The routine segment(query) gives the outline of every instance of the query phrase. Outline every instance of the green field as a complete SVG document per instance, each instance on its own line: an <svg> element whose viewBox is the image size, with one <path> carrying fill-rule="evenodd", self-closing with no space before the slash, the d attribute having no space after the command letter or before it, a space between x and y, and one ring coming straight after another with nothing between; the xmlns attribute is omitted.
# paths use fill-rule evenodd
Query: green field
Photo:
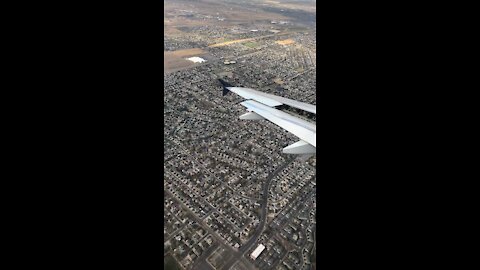
<svg viewBox="0 0 480 270"><path fill-rule="evenodd" d="M164 269L169 270L179 270L181 269L175 259L170 255L168 255L168 256L164 258Z"/></svg>
<svg viewBox="0 0 480 270"><path fill-rule="evenodd" d="M258 47L258 43L254 42L247 42L242 45L246 46L250 48L253 48Z"/></svg>

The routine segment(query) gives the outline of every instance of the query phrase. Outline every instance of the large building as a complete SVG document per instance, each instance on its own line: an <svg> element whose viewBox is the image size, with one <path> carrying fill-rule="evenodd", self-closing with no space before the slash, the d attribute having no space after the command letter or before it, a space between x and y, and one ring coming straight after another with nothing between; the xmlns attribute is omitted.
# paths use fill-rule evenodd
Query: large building
<svg viewBox="0 0 480 270"><path fill-rule="evenodd" d="M258 244L260 245L251 253L250 257L254 260L258 257L265 248L266 247L262 244Z"/></svg>

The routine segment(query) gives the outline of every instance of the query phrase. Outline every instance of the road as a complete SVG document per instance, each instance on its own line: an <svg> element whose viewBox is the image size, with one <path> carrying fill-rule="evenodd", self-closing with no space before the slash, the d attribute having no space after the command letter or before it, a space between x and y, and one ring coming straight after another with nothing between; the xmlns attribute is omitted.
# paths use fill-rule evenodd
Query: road
<svg viewBox="0 0 480 270"><path fill-rule="evenodd" d="M265 228L267 219L268 202L269 192L274 178L289 165L295 160L295 157L290 157L285 163L280 166L267 177L266 182L263 188L263 194L260 202L261 208L260 221L254 234L246 244L241 247L238 251L235 250L229 245L224 242L223 238L219 237L209 226L207 226L203 220L199 218L185 205L172 194L170 194L177 202L181 204L200 226L205 229L217 240L218 244L233 253L233 257L228 261L225 264L221 269L229 269L243 257L245 253L249 251L261 235ZM193 269L203 269L208 270L213 269L206 259L214 252L215 248L210 248L202 254L200 258L196 260L192 268Z"/></svg>
<svg viewBox="0 0 480 270"><path fill-rule="evenodd" d="M270 188L273 179L290 164L295 160L295 158L291 158L284 163L284 164L279 167L267 177L266 183L263 190L263 195L261 199L261 208L262 206L261 213L260 222L258 227L254 234L246 244L242 246L239 250L235 255L233 259L226 263L223 269L230 269L237 261L241 259L246 252L250 250L250 249L256 242L264 230L266 224L267 218L268 195L269 195L268 191Z"/></svg>
<svg viewBox="0 0 480 270"><path fill-rule="evenodd" d="M177 199L175 195L170 192L171 191L165 190L177 203L181 205L184 210L189 214L190 214L191 218L195 221L213 237L219 245L223 246L226 249L232 252L237 252L229 245L224 244L224 240L213 230L205 223L203 219L200 218L187 207L184 203ZM192 268L193 269L214 269L206 262L206 258L212 253L215 248L211 247L201 255L200 259L196 260Z"/></svg>

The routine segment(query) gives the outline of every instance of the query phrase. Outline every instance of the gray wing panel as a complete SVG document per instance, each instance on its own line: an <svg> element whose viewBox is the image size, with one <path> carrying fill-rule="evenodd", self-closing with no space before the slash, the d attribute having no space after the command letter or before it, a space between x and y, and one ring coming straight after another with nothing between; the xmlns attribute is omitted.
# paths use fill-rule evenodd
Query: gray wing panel
<svg viewBox="0 0 480 270"><path fill-rule="evenodd" d="M251 99L259 102L271 107L278 106L284 104L296 108L312 113L316 114L316 106L311 104L306 103L270 94L261 92L253 89L240 87L227 87L227 89L247 99Z"/></svg>
<svg viewBox="0 0 480 270"><path fill-rule="evenodd" d="M271 122L293 134L298 137L302 140L316 147L316 126L313 124L304 120L270 107L258 102L253 100L250 100L239 103L248 109L246 110L252 111L263 117Z"/></svg>
<svg viewBox="0 0 480 270"><path fill-rule="evenodd" d="M270 107L279 106L284 104L274 99L255 93L256 91L252 89L236 87L227 87L227 89L237 94L246 99L252 99L257 101Z"/></svg>

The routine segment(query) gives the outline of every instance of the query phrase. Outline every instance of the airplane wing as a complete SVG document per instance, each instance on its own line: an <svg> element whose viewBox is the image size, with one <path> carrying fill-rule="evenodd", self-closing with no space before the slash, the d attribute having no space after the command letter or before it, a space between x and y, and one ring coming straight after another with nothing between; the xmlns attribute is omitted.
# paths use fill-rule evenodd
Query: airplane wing
<svg viewBox="0 0 480 270"><path fill-rule="evenodd" d="M253 112L277 125L282 128L290 132L302 140L315 148L316 146L316 126L311 123L276 109L270 107L260 103L253 100L249 100L241 103L240 104L247 108L248 112Z"/></svg>
<svg viewBox="0 0 480 270"><path fill-rule="evenodd" d="M310 112L316 114L316 106L309 104L257 91L249 88L238 87L234 87L226 82L220 80L223 86L223 95L225 95L230 91L235 93L248 100L239 103L246 108L248 112L240 116L240 119L249 120L255 120L266 119L296 136L301 140L284 148L282 153L293 154L311 155L316 153L316 126L315 124L289 114L273 107L279 106L283 104Z"/></svg>
<svg viewBox="0 0 480 270"><path fill-rule="evenodd" d="M311 113L316 114L316 106L314 105L286 98L277 96L270 94L261 92L253 89L241 87L233 87L227 86L226 89L239 95L247 99L251 99L259 102L271 107L279 106L284 104L292 107L306 111ZM224 91L224 95L229 92Z"/></svg>

